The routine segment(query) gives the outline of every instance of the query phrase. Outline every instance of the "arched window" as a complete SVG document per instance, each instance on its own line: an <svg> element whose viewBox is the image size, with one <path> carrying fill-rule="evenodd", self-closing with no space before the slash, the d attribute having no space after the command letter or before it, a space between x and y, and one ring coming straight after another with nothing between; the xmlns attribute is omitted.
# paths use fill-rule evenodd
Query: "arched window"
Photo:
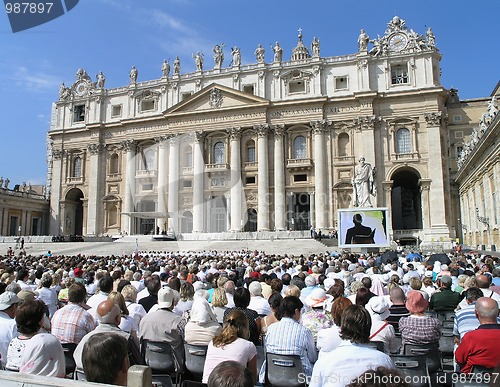
<svg viewBox="0 0 500 387"><path fill-rule="evenodd" d="M396 136L396 153L399 154L406 154L411 153L411 140L410 133L409 129L405 128L401 128L397 131Z"/></svg>
<svg viewBox="0 0 500 387"><path fill-rule="evenodd" d="M298 136L294 139L293 146L293 151L294 159L305 159L306 157L306 140L304 136Z"/></svg>
<svg viewBox="0 0 500 387"><path fill-rule="evenodd" d="M215 143L214 148L214 163L217 164L224 164L225 162L225 150L224 143L219 141L220 142Z"/></svg>
<svg viewBox="0 0 500 387"><path fill-rule="evenodd" d="M115 153L111 155L109 163L109 173L112 174L118 174L119 172L119 158L118 154Z"/></svg>
<svg viewBox="0 0 500 387"><path fill-rule="evenodd" d="M255 143L253 140L249 140L247 143L246 150L247 150L246 155L246 161L249 162L255 162L256 160L255 147Z"/></svg>
<svg viewBox="0 0 500 387"><path fill-rule="evenodd" d="M188 145L184 150L184 167L188 167L189 168L193 166L193 154L191 146Z"/></svg>
<svg viewBox="0 0 500 387"><path fill-rule="evenodd" d="M344 157L349 155L349 151L348 147L349 143L349 135L346 133L340 133L338 137L338 156L340 157Z"/></svg>
<svg viewBox="0 0 500 387"><path fill-rule="evenodd" d="M73 161L73 177L77 178L82 177L82 158L79 156L77 156Z"/></svg>
<svg viewBox="0 0 500 387"><path fill-rule="evenodd" d="M144 149L142 153L143 161L143 170L150 171L154 169L154 159L155 155L153 149Z"/></svg>

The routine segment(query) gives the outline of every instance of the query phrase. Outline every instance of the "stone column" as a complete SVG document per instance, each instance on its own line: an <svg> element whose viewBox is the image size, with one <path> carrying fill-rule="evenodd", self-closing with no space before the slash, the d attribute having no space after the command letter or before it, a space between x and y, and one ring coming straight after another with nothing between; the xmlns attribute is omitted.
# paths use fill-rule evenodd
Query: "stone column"
<svg viewBox="0 0 500 387"><path fill-rule="evenodd" d="M314 167L315 179L316 209L316 228L320 230L327 228L327 203L326 180L325 168L327 161L325 157L325 138L324 133L331 123L326 120L321 121L311 122L311 126L313 127L314 139Z"/></svg>
<svg viewBox="0 0 500 387"><path fill-rule="evenodd" d="M205 222L205 232L210 233L211 231L211 226L210 222L211 218L211 213L212 199L210 195L205 197L205 207L206 211Z"/></svg>
<svg viewBox="0 0 500 387"><path fill-rule="evenodd" d="M224 196L226 200L226 206L227 210L226 215L226 231L230 231L231 227L231 195L229 194L225 194Z"/></svg>
<svg viewBox="0 0 500 387"><path fill-rule="evenodd" d="M310 204L311 222L311 227L312 225L315 229L316 227L316 218L315 207L316 209L315 200L315 192L313 191L309 193L310 199Z"/></svg>
<svg viewBox="0 0 500 387"><path fill-rule="evenodd" d="M8 235L8 226L9 220L8 216L9 214L9 210L8 208L4 208L3 217L2 216L3 222L2 220L3 227L1 231L2 233L2 235Z"/></svg>
<svg viewBox="0 0 500 387"><path fill-rule="evenodd" d="M388 208L388 213L389 219L392 219L392 192L393 180L386 180L388 181L383 181L382 184L384 194L384 198L383 200L385 201L384 206ZM389 236L393 236L393 232L392 221L388 221L388 229L387 231Z"/></svg>
<svg viewBox="0 0 500 387"><path fill-rule="evenodd" d="M177 233L179 229L178 227L179 213L179 199L178 195L179 189L179 140L176 136L169 138L169 158L168 189L168 210L169 214L168 225L168 229Z"/></svg>
<svg viewBox="0 0 500 387"><path fill-rule="evenodd" d="M439 240L440 237L449 237L449 231L446 222L444 180L443 160L444 156L442 150L442 146L440 129L441 121L441 112L434 112L432 113L425 113L425 118L427 125L428 160L429 170L429 178L431 182L429 189L430 219L430 226L435 240Z"/></svg>
<svg viewBox="0 0 500 387"><path fill-rule="evenodd" d="M98 197L99 189L101 177L99 172L100 154L103 149L103 145L98 143L88 144L87 149L90 155L89 169L86 175L88 179L88 208L86 229L83 230L86 236L94 236L99 234L98 213L102 204Z"/></svg>
<svg viewBox="0 0 500 387"><path fill-rule="evenodd" d="M52 173L51 188L50 203L49 234L52 235L57 236L61 234L62 229L64 222L64 218L62 218L60 202L65 199L61 197L62 167L63 153L62 150L54 149L52 151ZM7 235L4 231L1 235Z"/></svg>
<svg viewBox="0 0 500 387"><path fill-rule="evenodd" d="M231 223L230 232L237 232L241 231L242 209L242 192L243 194L241 178L241 159L240 142L241 128L237 127L233 127L228 130L230 137L230 159L231 187L230 191L231 195Z"/></svg>
<svg viewBox="0 0 500 387"><path fill-rule="evenodd" d="M286 196L288 200L288 214L287 219L289 223L288 224L288 229L292 230L293 232L294 228L294 223L295 211L293 203L294 193L292 192L288 192Z"/></svg>
<svg viewBox="0 0 500 387"><path fill-rule="evenodd" d="M275 125L274 128L274 207L275 229L278 231L287 229L286 220L287 222L286 213L285 179L285 166L284 143L284 125Z"/></svg>
<svg viewBox="0 0 500 387"><path fill-rule="evenodd" d="M430 215L431 207L429 191L430 191L431 179L420 179L419 181L421 197L422 214L422 218L423 228L425 233L429 233L431 225Z"/></svg>
<svg viewBox="0 0 500 387"><path fill-rule="evenodd" d="M205 134L201 131L199 131L194 133L193 156L194 159L193 164L193 232L201 233L208 229L204 229L204 174L205 164L203 154L203 145ZM207 214L207 221L209 218L209 214Z"/></svg>
<svg viewBox="0 0 500 387"><path fill-rule="evenodd" d="M269 231L269 171L268 148L268 137L269 127L268 123L263 125L254 126L258 134L258 201L257 224L257 231Z"/></svg>
<svg viewBox="0 0 500 387"><path fill-rule="evenodd" d="M157 211L164 214L164 215L156 220L157 224L155 225L160 229L160 233L162 230L167 231L165 228L165 224L168 222L167 218L168 218L166 202L166 187L168 180L167 173L168 171L166 150L167 148L167 138L162 136L154 139L157 144L158 142L158 169L157 192L157 199L158 205Z"/></svg>
<svg viewBox="0 0 500 387"><path fill-rule="evenodd" d="M130 213L135 211L135 197L136 183L135 179L136 169L136 162L135 158L136 154L136 143L132 140L127 140L122 142L123 148L126 153L126 171L124 211L127 215L122 216L122 222L124 230L129 234L131 234L136 231L133 229L133 217Z"/></svg>

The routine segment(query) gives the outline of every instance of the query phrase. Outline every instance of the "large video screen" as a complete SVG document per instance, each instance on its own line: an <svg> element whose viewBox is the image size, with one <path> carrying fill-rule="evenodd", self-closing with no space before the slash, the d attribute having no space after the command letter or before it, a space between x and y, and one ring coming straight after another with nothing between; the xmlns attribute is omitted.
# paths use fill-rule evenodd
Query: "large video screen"
<svg viewBox="0 0 500 387"><path fill-rule="evenodd" d="M338 209L338 222L339 228L338 232L339 238L339 247L348 248L371 247L371 248L382 247L386 247L390 245L388 230L388 208L351 208L347 209Z"/></svg>

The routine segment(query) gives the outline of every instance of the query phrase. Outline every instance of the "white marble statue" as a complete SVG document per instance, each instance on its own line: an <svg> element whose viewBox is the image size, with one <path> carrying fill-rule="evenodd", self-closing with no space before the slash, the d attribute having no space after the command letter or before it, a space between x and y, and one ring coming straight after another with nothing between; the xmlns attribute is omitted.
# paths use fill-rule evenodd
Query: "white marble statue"
<svg viewBox="0 0 500 387"><path fill-rule="evenodd" d="M170 70L170 66L169 62L165 59L162 65L162 69L161 67L162 72L162 76L163 78L167 78L169 76Z"/></svg>
<svg viewBox="0 0 500 387"><path fill-rule="evenodd" d="M131 84L136 83L138 75L138 71L135 66L132 66L132 68L129 75Z"/></svg>
<svg viewBox="0 0 500 387"><path fill-rule="evenodd" d="M361 157L358 164L355 168L355 173L352 182L354 193L354 207L372 207L371 196L376 196L376 189L374 175L375 174L374 170L370 164L365 162L365 158Z"/></svg>
<svg viewBox="0 0 500 387"><path fill-rule="evenodd" d="M196 54L193 54L193 58L195 59L195 63L197 71L202 71L203 69L204 62L203 55L202 53L198 51Z"/></svg>
<svg viewBox="0 0 500 387"><path fill-rule="evenodd" d="M435 36L431 28L432 27L428 27L426 34L426 38L427 42L429 48L434 48L435 46Z"/></svg>
<svg viewBox="0 0 500 387"><path fill-rule="evenodd" d="M224 58L223 47L225 46L223 42L222 44L218 45L216 45L213 47L214 59L214 64L215 64L214 68L219 69L222 67L222 62L223 64Z"/></svg>
<svg viewBox="0 0 500 387"><path fill-rule="evenodd" d="M315 37L314 37L311 45L312 55L314 57L319 57L320 55L320 40Z"/></svg>
<svg viewBox="0 0 500 387"><path fill-rule="evenodd" d="M360 34L358 38L358 48L359 52L366 52L368 47L368 44L370 40L364 29L361 29Z"/></svg>
<svg viewBox="0 0 500 387"><path fill-rule="evenodd" d="M106 79L106 78L101 70L96 76L97 82L97 88L101 89L104 88L105 83Z"/></svg>
<svg viewBox="0 0 500 387"><path fill-rule="evenodd" d="M237 46L233 46L232 49L231 53L232 55L232 66L237 67L239 67L241 64L241 54L240 50Z"/></svg>
<svg viewBox="0 0 500 387"><path fill-rule="evenodd" d="M488 103L488 114L491 119L493 119L496 115L498 112L498 104L496 96L494 95L490 101Z"/></svg>
<svg viewBox="0 0 500 387"><path fill-rule="evenodd" d="M274 53L274 62L281 62L282 60L283 50L278 41L276 41L275 45L272 49Z"/></svg>
<svg viewBox="0 0 500 387"><path fill-rule="evenodd" d="M173 71L174 75L180 75L180 60L178 56L176 56L176 57L173 64Z"/></svg>
<svg viewBox="0 0 500 387"><path fill-rule="evenodd" d="M265 57L265 50L262 46L260 43L254 53L256 57L257 62L260 63L264 63Z"/></svg>

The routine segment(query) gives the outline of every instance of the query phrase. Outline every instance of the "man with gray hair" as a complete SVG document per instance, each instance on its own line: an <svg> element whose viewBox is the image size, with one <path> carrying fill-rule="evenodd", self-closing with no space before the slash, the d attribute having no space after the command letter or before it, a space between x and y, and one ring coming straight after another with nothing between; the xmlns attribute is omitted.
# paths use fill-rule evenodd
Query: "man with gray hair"
<svg viewBox="0 0 500 387"><path fill-rule="evenodd" d="M500 356L500 349L498 343L500 343L500 324L497 323L497 318L499 314L499 309L498 304L495 300L485 297L481 297L476 302L475 309L475 313L480 323L478 328L465 334L455 353L455 357L457 364L461 367L460 372L469 374L474 366L479 366L492 369L498 364L498 360Z"/></svg>
<svg viewBox="0 0 500 387"><path fill-rule="evenodd" d="M271 309L268 302L262 295L262 287L259 281L254 281L249 284L248 289L250 293L251 297L250 303L247 309L252 309L262 316L266 316L272 313Z"/></svg>
<svg viewBox="0 0 500 387"><path fill-rule="evenodd" d="M96 309L99 324L96 329L95 329L84 336L77 346L73 355L77 369L81 372L83 372L82 352L85 344L94 334L105 332L116 333L126 338L128 342L129 359L131 365L142 364L139 348L135 340L131 337L129 333L122 331L119 327L121 319L121 312L119 306L112 300L108 299L108 300L101 302Z"/></svg>
<svg viewBox="0 0 500 387"><path fill-rule="evenodd" d="M227 308L231 308L235 307L234 300L234 296L235 288L236 290L235 284L232 280L228 280L224 285L224 290L228 301L226 306Z"/></svg>

